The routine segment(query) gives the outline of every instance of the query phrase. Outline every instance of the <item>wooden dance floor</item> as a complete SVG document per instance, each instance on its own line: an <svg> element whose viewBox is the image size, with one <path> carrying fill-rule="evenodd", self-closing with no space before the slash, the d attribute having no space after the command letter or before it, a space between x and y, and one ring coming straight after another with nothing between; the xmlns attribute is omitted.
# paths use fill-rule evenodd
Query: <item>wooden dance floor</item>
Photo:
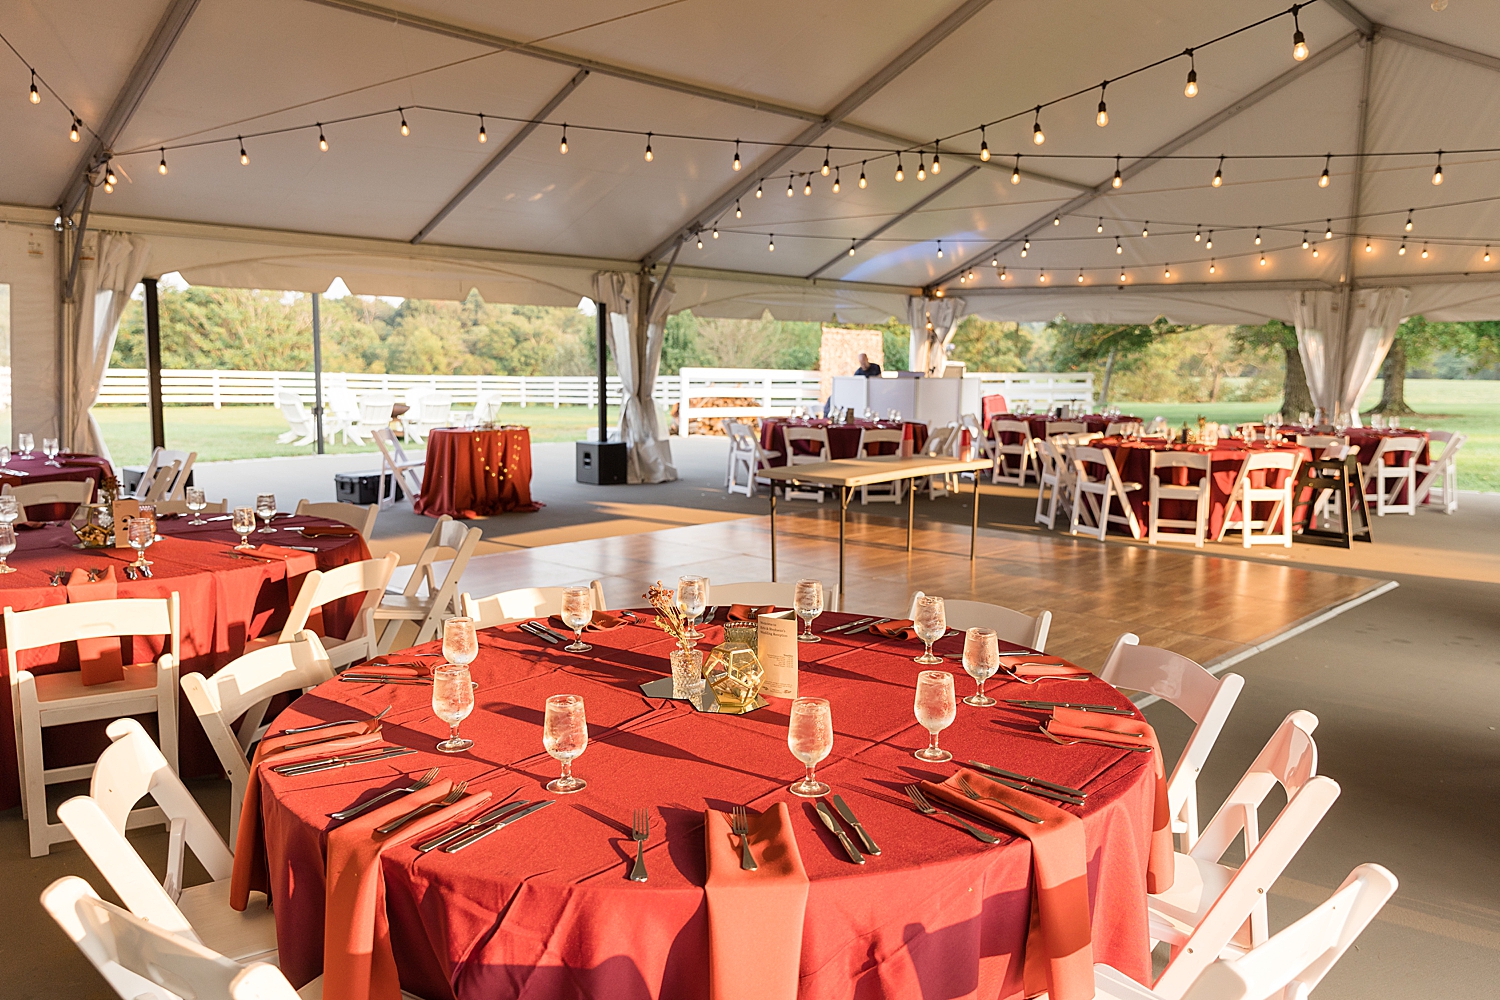
<svg viewBox="0 0 1500 1000"><path fill-rule="evenodd" d="M993 602L1026 612L1050 610L1054 617L1047 650L1097 670L1119 633L1134 631L1144 644L1169 647L1205 665L1280 634L1319 614L1389 585L1380 580L1186 552L1172 548L1101 544L1089 540L980 529L977 561L969 563L969 527L919 519L912 553L905 552L905 525L894 521L850 521L845 609L904 617L912 591ZM519 587L570 585L600 579L611 607L639 607L648 584L693 572L720 583L769 579L767 518L753 517L613 537L589 538L473 558L461 587L476 596ZM779 579L815 576L831 588L837 581L837 510L831 509L777 519Z"/></svg>

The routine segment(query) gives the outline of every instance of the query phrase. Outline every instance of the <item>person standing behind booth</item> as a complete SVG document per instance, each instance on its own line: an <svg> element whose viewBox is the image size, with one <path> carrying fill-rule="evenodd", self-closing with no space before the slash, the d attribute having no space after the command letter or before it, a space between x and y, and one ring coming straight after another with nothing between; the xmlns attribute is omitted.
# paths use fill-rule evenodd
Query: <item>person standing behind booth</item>
<svg viewBox="0 0 1500 1000"><path fill-rule="evenodd" d="M866 353L861 353L858 357L859 366L854 373L856 376L873 377L880 377L882 373L882 369L880 364L871 361Z"/></svg>

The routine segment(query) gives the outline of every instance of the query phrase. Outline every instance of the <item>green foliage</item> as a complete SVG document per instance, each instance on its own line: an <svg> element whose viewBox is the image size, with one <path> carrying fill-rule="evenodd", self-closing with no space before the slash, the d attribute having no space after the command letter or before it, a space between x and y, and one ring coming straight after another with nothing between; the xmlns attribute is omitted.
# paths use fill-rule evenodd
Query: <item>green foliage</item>
<svg viewBox="0 0 1500 1000"><path fill-rule="evenodd" d="M1031 335L1019 323L988 321L975 316L963 318L955 332L951 360L965 363L969 372L995 372L1026 371L1033 345Z"/></svg>
<svg viewBox="0 0 1500 1000"><path fill-rule="evenodd" d="M767 313L759 319L717 319L694 316L689 309L668 318L662 354L662 373L675 374L683 367L732 367L812 370L816 365L821 341L821 324L814 322L777 321Z"/></svg>

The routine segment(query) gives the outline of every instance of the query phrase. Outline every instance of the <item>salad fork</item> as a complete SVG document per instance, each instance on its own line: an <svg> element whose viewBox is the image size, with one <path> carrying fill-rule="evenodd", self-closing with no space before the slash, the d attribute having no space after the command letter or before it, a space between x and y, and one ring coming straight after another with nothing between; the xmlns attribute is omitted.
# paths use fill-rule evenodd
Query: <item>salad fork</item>
<svg viewBox="0 0 1500 1000"><path fill-rule="evenodd" d="M740 866L742 870L753 871L758 869L758 864L751 853L748 840L748 821L745 806L732 806L731 819L731 832L740 838L741 860Z"/></svg>
<svg viewBox="0 0 1500 1000"><path fill-rule="evenodd" d="M393 796L409 794L420 790L431 784L438 777L439 767L432 767L408 786L385 791L360 804L329 814L330 818L337 820L346 820L356 817L381 802Z"/></svg>
<svg viewBox="0 0 1500 1000"><path fill-rule="evenodd" d="M403 815L376 828L376 832L384 834L391 833L419 817L425 814L455 803L461 799L466 791L467 781L462 781L455 784L449 793L441 800L426 803Z"/></svg>
<svg viewBox="0 0 1500 1000"><path fill-rule="evenodd" d="M637 857L629 877L631 881L647 882L647 873L644 861L644 846L649 837L649 816L647 810L638 808L633 811L632 838L637 844Z"/></svg>
<svg viewBox="0 0 1500 1000"><path fill-rule="evenodd" d="M951 812L932 806L918 785L909 783L904 789L916 809L926 815L930 816L941 814L949 817L982 842L992 845L999 842L999 838L985 832L975 827Z"/></svg>
<svg viewBox="0 0 1500 1000"><path fill-rule="evenodd" d="M993 797L981 795L977 790L973 788L966 778L960 776L958 783L964 794L972 800L989 802L999 805L1011 813L1025 820L1039 825L1043 823L1042 819L1011 805L1003 800Z"/></svg>
<svg viewBox="0 0 1500 1000"><path fill-rule="evenodd" d="M1038 726L1039 731L1055 743L1062 745L1071 745L1079 743L1085 743L1098 745L1110 748L1134 752L1150 752L1153 748L1148 745L1133 745L1111 742L1106 740L1083 737L1079 737L1064 739L1058 737L1050 732L1044 723Z"/></svg>

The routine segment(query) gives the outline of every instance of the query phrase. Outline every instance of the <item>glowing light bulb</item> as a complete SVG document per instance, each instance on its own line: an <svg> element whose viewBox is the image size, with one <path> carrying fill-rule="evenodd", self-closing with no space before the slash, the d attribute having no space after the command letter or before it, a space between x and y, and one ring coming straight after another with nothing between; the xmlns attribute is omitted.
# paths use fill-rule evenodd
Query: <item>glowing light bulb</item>
<svg viewBox="0 0 1500 1000"><path fill-rule="evenodd" d="M1405 245L1404 240L1398 248L1398 256L1404 256L1407 251L1406 243Z"/></svg>
<svg viewBox="0 0 1500 1000"><path fill-rule="evenodd" d="M894 178L898 183L904 180L904 171L901 160L898 153L898 160L895 171Z"/></svg>
<svg viewBox="0 0 1500 1000"><path fill-rule="evenodd" d="M326 152L328 149L328 143L322 129L321 123L319 123L319 138L318 142L320 151Z"/></svg>
<svg viewBox="0 0 1500 1000"><path fill-rule="evenodd" d="M1084 275L1081 269L1077 277L1077 282L1081 284L1084 282Z"/></svg>
<svg viewBox="0 0 1500 1000"><path fill-rule="evenodd" d="M1102 217L1100 217L1096 226L1096 233L1103 233Z"/></svg>
<svg viewBox="0 0 1500 1000"><path fill-rule="evenodd" d="M1031 243L1029 239L1029 233L1023 243L1023 249L1029 250L1031 246Z"/></svg>
<svg viewBox="0 0 1500 1000"><path fill-rule="evenodd" d="M851 238L851 244L848 250L848 256L854 256L856 252L856 241Z"/></svg>
<svg viewBox="0 0 1500 1000"><path fill-rule="evenodd" d="M1260 227L1257 227L1254 238L1254 244L1258 246L1262 244L1262 239L1260 229Z"/></svg>
<svg viewBox="0 0 1500 1000"><path fill-rule="evenodd" d="M702 250L704 247L704 243L701 237L701 233L697 235L696 244L697 249Z"/></svg>
<svg viewBox="0 0 1500 1000"><path fill-rule="evenodd" d="M1442 152L1439 151L1436 167L1431 179L1431 183L1435 186L1443 184L1443 171L1441 161Z"/></svg>
<svg viewBox="0 0 1500 1000"><path fill-rule="evenodd" d="M858 186L861 190L867 188L868 184L864 169L865 165L864 161L861 162L861 173L858 182Z"/></svg>
<svg viewBox="0 0 1500 1000"><path fill-rule="evenodd" d="M936 140L935 142L934 157L930 172L934 175L939 175L941 171L940 154Z"/></svg>
<svg viewBox="0 0 1500 1000"><path fill-rule="evenodd" d="M763 197L763 181L758 181L757 188L755 194L755 198L759 199Z"/></svg>
<svg viewBox="0 0 1500 1000"><path fill-rule="evenodd" d="M1327 222L1324 239L1330 241L1333 237L1333 232L1331 226L1331 218Z"/></svg>
<svg viewBox="0 0 1500 1000"><path fill-rule="evenodd" d="M1123 248L1118 238L1117 239L1115 250L1116 254L1119 255L1123 254Z"/></svg>
<svg viewBox="0 0 1500 1000"><path fill-rule="evenodd" d="M1029 251L1023 248L1020 253L1020 256L1024 258L1029 255Z"/></svg>
<svg viewBox="0 0 1500 1000"><path fill-rule="evenodd" d="M1122 270L1119 276L1119 281L1122 283L1126 282L1127 278L1126 272Z"/></svg>
<svg viewBox="0 0 1500 1000"><path fill-rule="evenodd" d="M835 178L832 185L832 193L838 194L841 188L839 168L835 168Z"/></svg>
<svg viewBox="0 0 1500 1000"><path fill-rule="evenodd" d="M80 134L79 130L80 122L75 116L71 126L69 135L70 141L76 143L80 141Z"/></svg>
<svg viewBox="0 0 1500 1000"><path fill-rule="evenodd" d="M774 234L769 235L768 248L768 252L774 252L775 248L774 239Z"/></svg>
<svg viewBox="0 0 1500 1000"><path fill-rule="evenodd" d="M1170 269L1170 265L1164 265L1164 278L1170 279L1172 276Z"/></svg>
<svg viewBox="0 0 1500 1000"><path fill-rule="evenodd" d="M715 223L712 229L712 238L716 240L719 238L719 232Z"/></svg>
<svg viewBox="0 0 1500 1000"><path fill-rule="evenodd" d="M165 160L164 147L160 149L161 158L158 167L158 173L165 176L168 172L168 168Z"/></svg>
<svg viewBox="0 0 1500 1000"><path fill-rule="evenodd" d="M1325 157L1325 165L1318 181L1319 188L1324 188L1328 187L1330 182L1330 174L1329 169L1331 161L1331 153Z"/></svg>
<svg viewBox="0 0 1500 1000"><path fill-rule="evenodd" d="M1267 266L1267 260L1263 253L1259 259L1260 266Z"/></svg>
<svg viewBox="0 0 1500 1000"><path fill-rule="evenodd" d="M1308 239L1307 233L1308 232L1304 231L1301 246L1304 250L1310 248L1310 243Z"/></svg>
<svg viewBox="0 0 1500 1000"><path fill-rule="evenodd" d="M1037 106L1036 111L1036 116L1034 120L1032 140L1034 144L1040 146L1045 142L1045 136L1039 122L1039 117L1041 106Z"/></svg>
<svg viewBox="0 0 1500 1000"><path fill-rule="evenodd" d="M1428 259L1429 255L1427 244L1424 244L1421 254L1422 259Z"/></svg>
<svg viewBox="0 0 1500 1000"><path fill-rule="evenodd" d="M786 195L789 199L794 196L793 179L793 175L789 173Z"/></svg>
<svg viewBox="0 0 1500 1000"><path fill-rule="evenodd" d="M1149 222L1145 222L1147 223L1143 223L1143 228L1141 234L1143 238L1149 237Z"/></svg>
<svg viewBox="0 0 1500 1000"><path fill-rule="evenodd" d="M939 259L942 259L944 255L940 239L936 244L937 249L936 254Z"/></svg>
<svg viewBox="0 0 1500 1000"><path fill-rule="evenodd" d="M110 186L116 185L118 182L117 177L111 165L106 165L106 172L105 176L106 184Z"/></svg>
<svg viewBox="0 0 1500 1000"><path fill-rule="evenodd" d="M1364 252L1369 253L1373 253L1373 248L1372 244L1367 237L1367 241L1364 247Z"/></svg>
<svg viewBox="0 0 1500 1000"><path fill-rule="evenodd" d="M1216 267L1215 263L1211 258L1209 273L1212 274L1216 273Z"/></svg>
<svg viewBox="0 0 1500 1000"><path fill-rule="evenodd" d="M31 80L29 94L29 99L32 104L39 104L40 97L36 82L35 70L31 70Z"/></svg>
<svg viewBox="0 0 1500 1000"><path fill-rule="evenodd" d="M917 174L917 179L920 181L924 181L927 176L927 172L925 164L925 158L919 158L919 166Z"/></svg>
<svg viewBox="0 0 1500 1000"><path fill-rule="evenodd" d="M1312 251L1312 255L1315 259L1320 255L1317 247L1314 247Z"/></svg>
<svg viewBox="0 0 1500 1000"><path fill-rule="evenodd" d="M1201 242L1202 238L1201 227L1196 229L1195 228L1194 242Z"/></svg>
<svg viewBox="0 0 1500 1000"><path fill-rule="evenodd" d="M1185 97L1190 98L1196 97L1199 91L1197 80L1197 76L1195 68L1191 68L1187 77L1184 93Z"/></svg>
<svg viewBox="0 0 1500 1000"><path fill-rule="evenodd" d="M1222 165L1224 161L1224 157L1222 155L1219 159L1218 166L1210 184L1216 188L1221 187L1223 182L1222 171Z"/></svg>
<svg viewBox="0 0 1500 1000"><path fill-rule="evenodd" d="M809 178L805 183L804 187L803 192L805 196L810 196L812 193L812 186Z"/></svg>
<svg viewBox="0 0 1500 1000"><path fill-rule="evenodd" d="M562 128L562 132L559 147L559 154L566 155L569 150L569 145L567 139L567 127L565 123Z"/></svg>
<svg viewBox="0 0 1500 1000"><path fill-rule="evenodd" d="M1404 227L1406 232L1411 232L1414 226L1414 222L1412 214L1412 210L1409 209L1408 215Z"/></svg>
<svg viewBox="0 0 1500 1000"><path fill-rule="evenodd" d="M104 185L104 189L106 193L113 193L114 189L114 184L108 182Z"/></svg>
<svg viewBox="0 0 1500 1000"><path fill-rule="evenodd" d="M1491 255L1489 246L1486 246L1484 255L1482 259L1487 263L1491 261Z"/></svg>
<svg viewBox="0 0 1500 1000"><path fill-rule="evenodd" d="M1108 125L1109 121L1109 116L1106 103L1103 97L1103 88L1101 88L1101 99L1098 105L1096 116L1096 124L1100 127L1104 127Z"/></svg>
<svg viewBox="0 0 1500 1000"><path fill-rule="evenodd" d="M410 128L404 115L404 109L398 109L400 116L400 131L403 136L410 136Z"/></svg>
<svg viewBox="0 0 1500 1000"><path fill-rule="evenodd" d="M735 215L736 219L739 219L743 217L743 214L739 198L736 200Z"/></svg>
<svg viewBox="0 0 1500 1000"><path fill-rule="evenodd" d="M654 155L651 142L653 135L652 133L648 132L646 145L644 153L644 160L650 162L654 160Z"/></svg>
<svg viewBox="0 0 1500 1000"><path fill-rule="evenodd" d="M1055 216L1052 224L1055 226L1060 226L1061 221L1060 219L1060 215Z"/></svg>
<svg viewBox="0 0 1500 1000"><path fill-rule="evenodd" d="M1021 180L1021 176L1019 172L1019 157L1017 157L1010 180L1013 185L1018 185Z"/></svg>
<svg viewBox="0 0 1500 1000"><path fill-rule="evenodd" d="M1047 277L1045 271L1041 271L1039 275L1039 283L1046 283Z"/></svg>
<svg viewBox="0 0 1500 1000"><path fill-rule="evenodd" d="M991 154L985 136L985 130L981 126L981 132L980 159L985 162L988 162Z"/></svg>
<svg viewBox="0 0 1500 1000"><path fill-rule="evenodd" d="M487 143L487 131L484 116L479 115L480 123L477 135L477 141L482 144ZM649 162L651 155L648 143L646 158Z"/></svg>
<svg viewBox="0 0 1500 1000"><path fill-rule="evenodd" d="M825 147L825 159L823 162L821 169L821 175L826 177L830 175L831 169L829 159L829 155L831 155L831 147Z"/></svg>
<svg viewBox="0 0 1500 1000"><path fill-rule="evenodd" d="M1123 183L1123 178L1120 167L1120 161L1121 157L1117 154L1116 159L1116 168L1111 182L1113 189L1118 189L1122 187Z"/></svg>
<svg viewBox="0 0 1500 1000"><path fill-rule="evenodd" d="M1211 229L1207 235L1205 247L1209 249L1213 249L1213 232Z"/></svg>
<svg viewBox="0 0 1500 1000"><path fill-rule="evenodd" d="M1002 266L999 278L999 280L1004 281L1008 281L1009 276L1005 269Z"/></svg>
<svg viewBox="0 0 1500 1000"><path fill-rule="evenodd" d="M249 156L241 138L240 137L239 158L242 165L248 165L249 161Z"/></svg>
<svg viewBox="0 0 1500 1000"><path fill-rule="evenodd" d="M1292 9L1294 21L1293 49L1292 53L1294 60L1301 62L1308 57L1309 51L1304 35L1300 28L1298 16L1298 6L1294 5Z"/></svg>

